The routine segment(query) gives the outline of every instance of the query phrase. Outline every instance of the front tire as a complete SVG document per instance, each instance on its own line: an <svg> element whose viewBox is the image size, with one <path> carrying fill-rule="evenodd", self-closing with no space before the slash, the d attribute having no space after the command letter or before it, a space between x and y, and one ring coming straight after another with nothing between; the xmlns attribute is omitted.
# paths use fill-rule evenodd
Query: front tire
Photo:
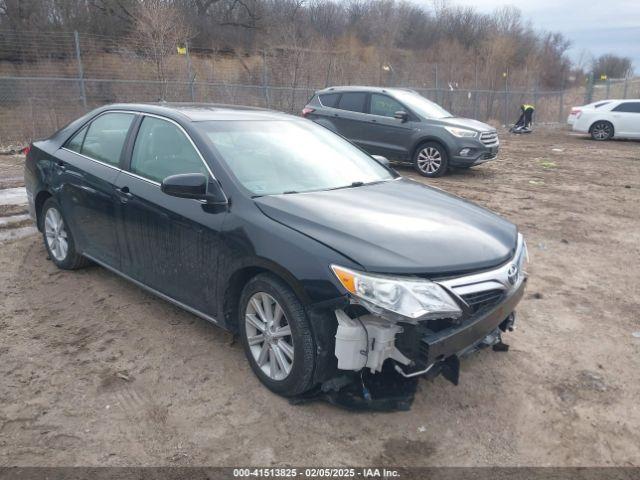
<svg viewBox="0 0 640 480"><path fill-rule="evenodd" d="M246 356L253 371L263 384L275 393L285 396L295 396L308 391L312 386L312 380L315 367L315 345L309 323L304 308L293 291L279 278L270 274L260 274L250 280L244 288L240 300L238 325L239 334Z"/></svg>
<svg viewBox="0 0 640 480"><path fill-rule="evenodd" d="M49 257L58 268L69 270L75 270L86 266L90 262L76 251L75 243L72 235L62 214L60 206L53 198L49 198L45 202L42 209L42 230L44 243Z"/></svg>
<svg viewBox="0 0 640 480"><path fill-rule="evenodd" d="M444 175L448 167L448 156L444 147L436 142L428 142L419 146L414 154L413 163L415 168L418 173L426 177L433 178Z"/></svg>
<svg viewBox="0 0 640 480"><path fill-rule="evenodd" d="M592 139L598 141L604 141L608 140L612 138L614 134L614 127L610 122L606 121L598 121L593 124L590 129L590 134Z"/></svg>

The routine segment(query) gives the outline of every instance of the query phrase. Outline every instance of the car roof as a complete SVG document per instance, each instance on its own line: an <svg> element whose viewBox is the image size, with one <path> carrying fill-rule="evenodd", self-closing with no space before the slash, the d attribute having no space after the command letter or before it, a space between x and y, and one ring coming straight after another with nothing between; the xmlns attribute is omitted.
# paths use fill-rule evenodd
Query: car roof
<svg viewBox="0 0 640 480"><path fill-rule="evenodd" d="M176 103L160 102L158 103L123 103L106 105L99 109L103 111L112 110L125 110L160 115L176 120L195 122L222 120L226 121L239 120L293 120L299 118L280 112L256 107L206 103Z"/></svg>
<svg viewBox="0 0 640 480"><path fill-rule="evenodd" d="M363 86L356 86L352 85L350 86L333 86L320 90L315 93L319 94L332 93L355 92L385 93L406 92L415 92L415 90L407 88L389 87Z"/></svg>

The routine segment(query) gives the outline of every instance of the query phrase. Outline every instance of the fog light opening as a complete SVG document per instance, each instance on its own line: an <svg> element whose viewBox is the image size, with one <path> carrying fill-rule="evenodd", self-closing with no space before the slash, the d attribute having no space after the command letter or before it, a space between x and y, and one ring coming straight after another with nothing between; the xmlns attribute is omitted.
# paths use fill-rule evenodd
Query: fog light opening
<svg viewBox="0 0 640 480"><path fill-rule="evenodd" d="M467 156L471 153L471 149L469 148L465 148L460 151L460 156Z"/></svg>

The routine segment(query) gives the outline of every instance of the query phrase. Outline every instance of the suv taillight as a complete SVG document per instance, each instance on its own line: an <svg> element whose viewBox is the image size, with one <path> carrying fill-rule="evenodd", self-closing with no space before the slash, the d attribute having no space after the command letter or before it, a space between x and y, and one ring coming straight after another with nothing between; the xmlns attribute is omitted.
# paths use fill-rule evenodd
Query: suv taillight
<svg viewBox="0 0 640 480"><path fill-rule="evenodd" d="M31 145L29 145L25 147L20 152L26 156L28 155L31 149Z"/></svg>
<svg viewBox="0 0 640 480"><path fill-rule="evenodd" d="M302 116L305 117L310 114L314 112L315 110L314 108L308 107L304 107L302 110Z"/></svg>

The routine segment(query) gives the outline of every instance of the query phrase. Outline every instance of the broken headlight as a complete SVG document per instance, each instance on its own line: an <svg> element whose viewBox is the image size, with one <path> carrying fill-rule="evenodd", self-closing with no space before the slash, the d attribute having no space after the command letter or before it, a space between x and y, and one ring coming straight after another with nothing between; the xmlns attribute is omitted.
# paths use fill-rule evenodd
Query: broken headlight
<svg viewBox="0 0 640 480"><path fill-rule="evenodd" d="M462 311L450 295L439 285L428 280L422 279L396 277L359 272L332 264L331 269L345 289L351 293L359 302L374 313L389 317L385 313L390 312L392 317L398 316L413 320L422 320L442 318L458 318L462 315Z"/></svg>

